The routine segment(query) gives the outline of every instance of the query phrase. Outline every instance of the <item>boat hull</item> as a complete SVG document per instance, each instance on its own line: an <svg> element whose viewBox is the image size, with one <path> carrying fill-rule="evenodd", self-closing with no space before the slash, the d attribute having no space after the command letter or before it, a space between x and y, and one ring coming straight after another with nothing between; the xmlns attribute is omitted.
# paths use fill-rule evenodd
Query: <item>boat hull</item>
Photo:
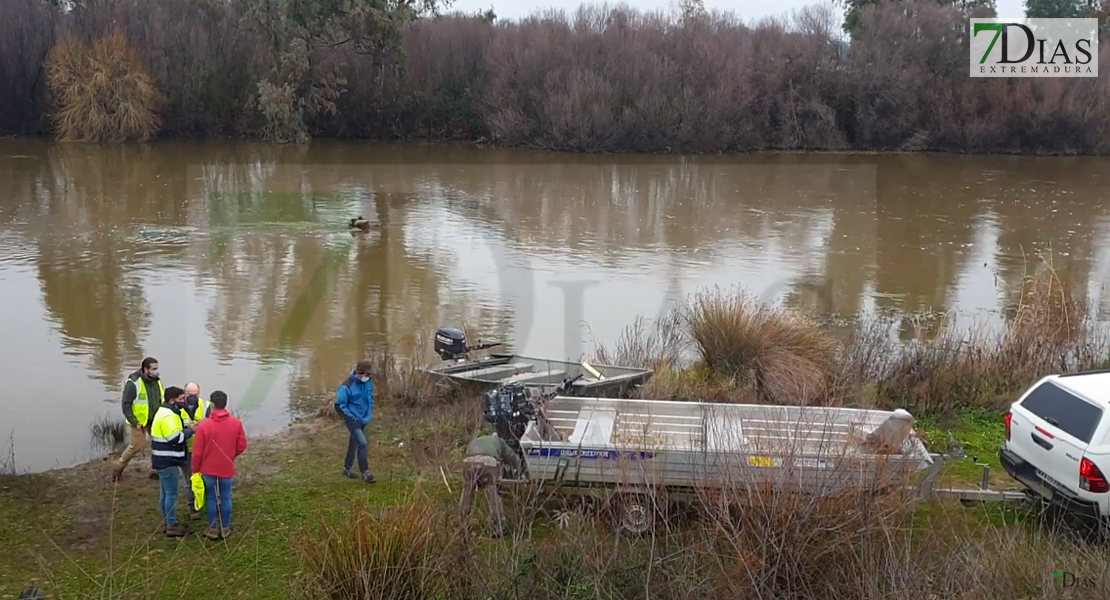
<svg viewBox="0 0 1110 600"><path fill-rule="evenodd" d="M460 362L446 361L425 366L420 372L436 380L444 381L476 393L483 393L511 382L519 382L530 388L546 392L552 391L565 379L582 375L564 394L571 396L605 397L616 398L622 397L635 388L646 383L654 375L652 370L606 365L588 365L603 377L597 378L584 364L508 354L491 354L478 358Z"/></svg>

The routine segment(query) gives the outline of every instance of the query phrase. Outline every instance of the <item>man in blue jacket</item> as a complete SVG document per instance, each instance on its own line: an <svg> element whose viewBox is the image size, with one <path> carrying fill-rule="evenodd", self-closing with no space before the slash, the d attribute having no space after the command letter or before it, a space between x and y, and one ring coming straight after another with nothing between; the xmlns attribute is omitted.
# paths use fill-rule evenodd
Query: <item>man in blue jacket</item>
<svg viewBox="0 0 1110 600"><path fill-rule="evenodd" d="M375 483L376 479L371 474L368 468L367 448L368 444L364 428L370 423L374 401L371 374L371 362L361 360L347 379L338 387L335 405L338 414L343 415L349 434L349 442L344 464L343 474L351 479L359 477L351 470L357 453L358 463L362 478L367 483Z"/></svg>

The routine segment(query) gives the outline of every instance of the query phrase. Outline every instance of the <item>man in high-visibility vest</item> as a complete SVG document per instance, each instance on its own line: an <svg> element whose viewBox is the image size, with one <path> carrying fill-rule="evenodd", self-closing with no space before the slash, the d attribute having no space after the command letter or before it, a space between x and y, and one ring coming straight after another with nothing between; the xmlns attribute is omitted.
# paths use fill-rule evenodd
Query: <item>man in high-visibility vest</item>
<svg viewBox="0 0 1110 600"><path fill-rule="evenodd" d="M155 411L164 400L165 388L160 379L158 361L152 357L145 357L139 370L129 375L124 381L122 397L122 412L131 429L131 438L129 446L124 450L113 469L112 480L117 481L131 460L148 442L148 436Z"/></svg>
<svg viewBox="0 0 1110 600"><path fill-rule="evenodd" d="M206 508L204 493L205 489L203 479L200 474L191 472L192 453L195 440L190 438L187 443L187 455L183 471L187 481L186 486L186 495L191 519L197 519L201 515L201 511ZM184 386L186 401L181 413L183 423L187 426L192 423L194 431L199 423L211 413L211 405L200 396L201 391L198 383L190 382Z"/></svg>
<svg viewBox="0 0 1110 600"><path fill-rule="evenodd" d="M166 400L156 411L151 427L152 464L159 474L160 486L159 502L165 525L165 534L170 537L182 537L188 533L188 527L178 522L176 513L178 489L187 452L187 441L193 436L194 430L191 425L185 427L182 415L186 401L184 391L180 388L172 386L166 389Z"/></svg>

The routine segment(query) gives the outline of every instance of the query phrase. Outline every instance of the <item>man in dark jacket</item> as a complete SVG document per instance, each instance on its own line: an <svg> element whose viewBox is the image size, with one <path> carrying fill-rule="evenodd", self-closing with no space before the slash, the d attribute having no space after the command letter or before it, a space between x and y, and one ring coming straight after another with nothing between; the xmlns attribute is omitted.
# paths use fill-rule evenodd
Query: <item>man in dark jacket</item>
<svg viewBox="0 0 1110 600"><path fill-rule="evenodd" d="M155 412L163 401L165 389L160 379L158 361L152 357L145 357L142 362L140 369L127 377L123 385L122 400L122 412L131 429L130 445L124 450L113 469L112 480L117 481L131 460L149 442L148 437ZM151 478L157 479L156 471Z"/></svg>
<svg viewBox="0 0 1110 600"><path fill-rule="evenodd" d="M496 435L486 435L473 439L466 448L464 462L464 479L460 510L462 523L469 521L474 491L483 490L490 508L490 516L492 536L496 538L502 537L507 531L504 516L503 504L498 492L498 484L501 477L506 474L515 477L521 470L521 461L516 452L502 439Z"/></svg>
<svg viewBox="0 0 1110 600"><path fill-rule="evenodd" d="M159 502L166 528L165 532L168 537L183 537L188 531L187 527L177 521L176 510L178 489L187 453L187 442L195 432L192 426L184 426L181 413L185 405L185 391L177 387L166 388L166 402L159 406L152 421L151 430L152 465L158 472L161 485Z"/></svg>
<svg viewBox="0 0 1110 600"><path fill-rule="evenodd" d="M376 483L375 479L368 469L368 442L364 430L371 420L374 401L371 374L372 364L368 361L360 361L346 380L338 387L335 405L337 413L343 417L349 434L349 441L342 474L350 478L359 477L352 470L356 456L362 479L367 483Z"/></svg>

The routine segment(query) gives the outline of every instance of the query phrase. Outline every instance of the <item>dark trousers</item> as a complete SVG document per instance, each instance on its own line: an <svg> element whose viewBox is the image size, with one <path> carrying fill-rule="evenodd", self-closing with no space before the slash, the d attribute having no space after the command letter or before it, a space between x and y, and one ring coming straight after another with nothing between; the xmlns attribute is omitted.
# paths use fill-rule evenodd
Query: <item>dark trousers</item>
<svg viewBox="0 0 1110 600"><path fill-rule="evenodd" d="M489 461L481 462L464 461L464 479L462 495L460 502L460 513L461 521L465 524L470 520L474 493L480 490L484 493L490 509L490 525L494 532L499 533L504 531L505 525L503 504L498 492L501 467L495 462L491 465Z"/></svg>
<svg viewBox="0 0 1110 600"><path fill-rule="evenodd" d="M345 420L346 426L349 432L349 442L344 464L345 470L350 470L354 464L356 455L360 472L364 473L368 472L368 441L365 432L366 426L350 418L345 416Z"/></svg>

